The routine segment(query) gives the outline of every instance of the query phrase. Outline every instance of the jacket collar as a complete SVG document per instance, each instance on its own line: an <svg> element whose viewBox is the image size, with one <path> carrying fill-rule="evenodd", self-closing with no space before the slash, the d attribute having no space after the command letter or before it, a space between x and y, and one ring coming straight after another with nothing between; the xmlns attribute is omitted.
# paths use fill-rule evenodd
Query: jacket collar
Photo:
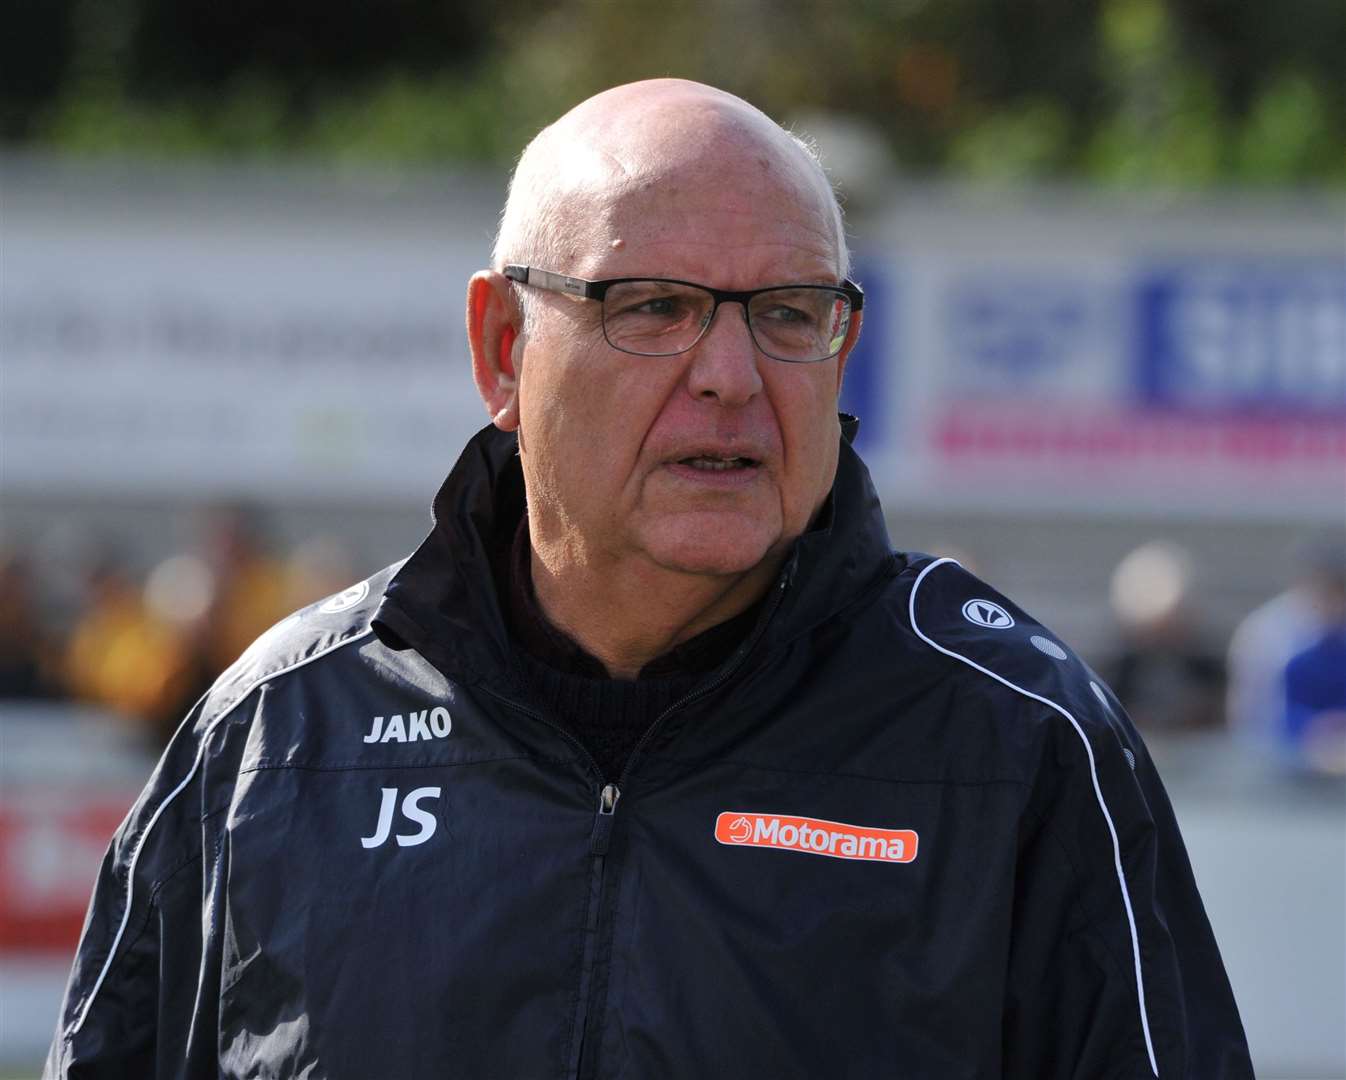
<svg viewBox="0 0 1346 1080"><path fill-rule="evenodd" d="M524 486L515 437L489 425L471 439L432 503L434 524L428 537L391 579L372 624L378 637L391 648L414 648L452 678L465 684L488 682L517 690L518 676L504 616L494 583L492 553L498 549L500 529L511 536L524 509ZM797 637L857 599L869 587L900 568L900 561L891 551L879 502L865 466L850 445L859 421L842 416L843 437L835 483L815 525L797 540L776 584L782 591L781 602L764 606L771 619L757 639L768 648Z"/></svg>

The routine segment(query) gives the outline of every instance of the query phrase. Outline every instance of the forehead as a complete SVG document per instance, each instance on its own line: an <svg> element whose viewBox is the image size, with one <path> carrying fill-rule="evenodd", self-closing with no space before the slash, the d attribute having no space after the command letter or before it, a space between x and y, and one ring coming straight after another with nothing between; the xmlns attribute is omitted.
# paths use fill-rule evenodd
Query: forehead
<svg viewBox="0 0 1346 1080"><path fill-rule="evenodd" d="M838 225L832 192L820 170L783 131L742 124L738 117L694 112L680 116L681 123L655 122L635 131L624 123L605 130L597 140L579 139L564 151L559 185L570 189L559 210L557 225L573 240L569 271L583 277L628 275L691 276L730 288L733 282L715 279L731 273L752 275L754 261L764 264L763 274L777 265L776 280L796 279L801 272L820 278L835 277L839 268Z"/></svg>
<svg viewBox="0 0 1346 1080"><path fill-rule="evenodd" d="M728 288L735 283L719 279L745 273L752 276L778 266L777 277L785 281L802 273L836 275L839 260L834 219L814 192L795 184L781 183L764 173L754 177L741 171L718 170L704 174L659 178L637 188L618 192L606 199L596 222L596 246L581 256L587 270L615 277L626 273L689 276Z"/></svg>

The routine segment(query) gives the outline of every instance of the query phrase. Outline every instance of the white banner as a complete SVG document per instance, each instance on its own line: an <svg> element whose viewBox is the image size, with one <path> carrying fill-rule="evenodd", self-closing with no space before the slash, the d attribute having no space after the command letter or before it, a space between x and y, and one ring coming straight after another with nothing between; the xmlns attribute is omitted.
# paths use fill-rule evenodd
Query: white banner
<svg viewBox="0 0 1346 1080"><path fill-rule="evenodd" d="M409 498L424 501L435 490L464 440L487 419L473 386L462 326L466 280L488 260L490 217L471 213L472 201L441 199L411 214L394 199L355 194L304 201L290 188L244 199L228 190L202 214L199 196L175 191L126 210L124 193L87 182L76 222L34 194L7 184L4 310L0 330L4 359L2 411L5 487L35 492Z"/></svg>
<svg viewBox="0 0 1346 1080"><path fill-rule="evenodd" d="M1063 199L1011 204L935 191L903 194L886 217L853 224L866 303L864 335L847 377L843 404L862 415L861 445L884 494L917 506L1339 517L1346 512L1346 281L1339 204L1195 203L1161 209ZM466 278L486 262L503 181L459 178L410 192L345 188L330 177L207 175L204 188L176 174L145 192L134 178L93 174L54 186L43 170L7 170L3 319L3 485L13 492L401 499L424 503L465 441L487 419L471 381L462 316Z"/></svg>

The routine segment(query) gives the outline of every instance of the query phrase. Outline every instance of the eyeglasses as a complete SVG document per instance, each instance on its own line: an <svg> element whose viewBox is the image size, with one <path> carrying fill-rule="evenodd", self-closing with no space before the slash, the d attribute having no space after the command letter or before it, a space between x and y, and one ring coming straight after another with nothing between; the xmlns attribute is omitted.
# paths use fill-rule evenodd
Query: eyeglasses
<svg viewBox="0 0 1346 1080"><path fill-rule="evenodd" d="M818 363L838 354L846 339L853 313L862 309L864 294L856 284L846 279L838 285L780 285L745 291L726 291L675 279L647 278L617 278L593 281L519 265L507 265L503 275L516 283L601 302L603 332L608 343L618 350L641 356L671 356L690 350L708 330L721 303L741 303L751 337L759 350L771 358L792 363Z"/></svg>

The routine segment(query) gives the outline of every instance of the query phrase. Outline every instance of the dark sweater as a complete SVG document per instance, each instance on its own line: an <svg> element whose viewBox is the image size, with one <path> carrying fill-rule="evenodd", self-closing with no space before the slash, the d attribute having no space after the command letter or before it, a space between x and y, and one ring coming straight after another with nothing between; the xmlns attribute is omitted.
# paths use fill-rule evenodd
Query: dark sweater
<svg viewBox="0 0 1346 1080"><path fill-rule="evenodd" d="M612 679L599 661L548 620L536 598L531 578L531 548L526 515L515 532L509 551L496 561L498 590L512 637L520 646L515 655L527 687L547 716L570 731L593 757L606 780L617 780L630 755L656 717L691 691L703 676L724 662L755 623L758 604L682 643L643 666L636 680Z"/></svg>

